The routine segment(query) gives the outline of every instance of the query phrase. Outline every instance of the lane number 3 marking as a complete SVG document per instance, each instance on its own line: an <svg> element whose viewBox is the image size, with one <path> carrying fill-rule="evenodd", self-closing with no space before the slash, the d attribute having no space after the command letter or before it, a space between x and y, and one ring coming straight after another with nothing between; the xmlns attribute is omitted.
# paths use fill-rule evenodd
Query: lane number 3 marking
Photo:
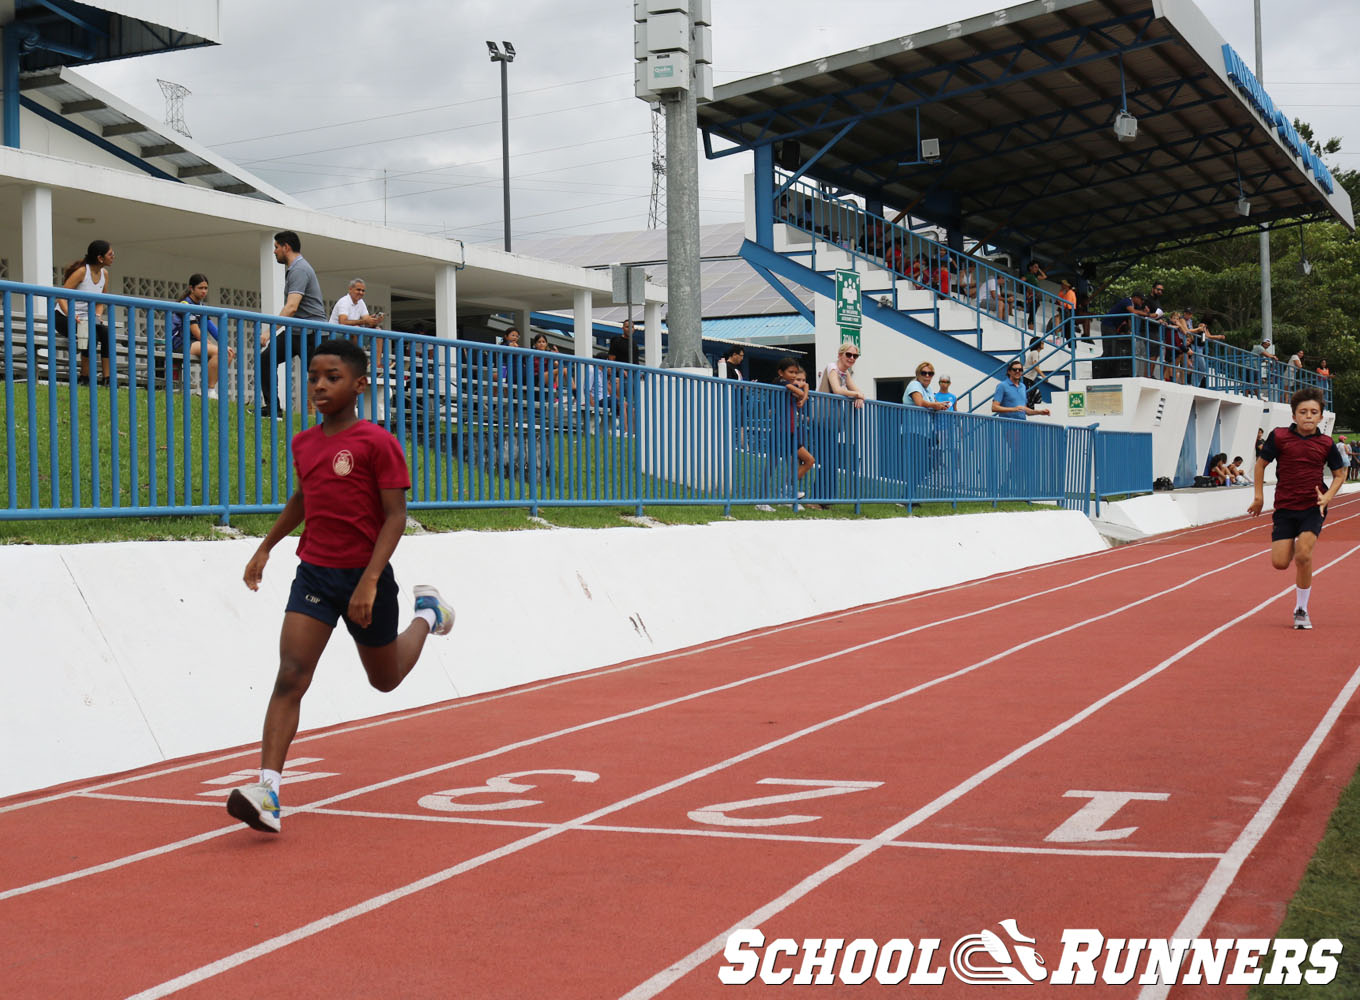
<svg viewBox="0 0 1360 1000"><path fill-rule="evenodd" d="M512 796L539 788L536 783L516 780L533 776L567 776L574 783L592 783L598 781L599 775L591 771L560 769L543 769L508 773L492 777L482 786L449 789L426 795L419 799L419 806L426 809L444 812L483 812L523 808L542 804L542 800L527 798L505 798L489 802L454 801L476 796L493 795Z"/></svg>

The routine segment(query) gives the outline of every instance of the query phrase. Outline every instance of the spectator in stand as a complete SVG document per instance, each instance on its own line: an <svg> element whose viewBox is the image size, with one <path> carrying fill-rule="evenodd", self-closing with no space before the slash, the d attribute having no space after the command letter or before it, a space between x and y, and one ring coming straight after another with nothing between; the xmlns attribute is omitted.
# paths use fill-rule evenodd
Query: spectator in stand
<svg viewBox="0 0 1360 1000"><path fill-rule="evenodd" d="M345 326L356 326L373 329L378 327L383 317L382 312L370 314L364 298L367 286L362 278L354 278L349 282L347 294L337 300L330 314L329 322Z"/></svg>
<svg viewBox="0 0 1360 1000"><path fill-rule="evenodd" d="M1073 285L1068 279L1064 278L1060 282L1058 310L1051 322L1052 327L1061 331L1063 339L1070 342L1074 335L1074 324L1069 322L1076 314L1077 302L1077 295Z"/></svg>
<svg viewBox="0 0 1360 1000"><path fill-rule="evenodd" d="M1025 366L1023 362L1016 360L1007 365L1007 380L1000 383L995 392L991 407L991 412L1002 418L1022 421L1033 415L1051 415L1048 408L1034 408L1028 405L1026 388L1021 381Z"/></svg>
<svg viewBox="0 0 1360 1000"><path fill-rule="evenodd" d="M1192 383L1201 388L1209 387L1210 375L1211 371L1217 374L1217 366L1211 366L1208 356L1209 350L1209 341L1222 341L1226 339L1224 335L1212 333L1205 322L1195 322L1195 307L1189 307L1183 314L1190 347L1192 353L1190 361L1194 376Z"/></svg>
<svg viewBox="0 0 1360 1000"><path fill-rule="evenodd" d="M1301 348L1290 357L1288 364L1288 372L1287 389L1291 393L1301 385L1302 381L1301 375L1303 371L1303 350Z"/></svg>
<svg viewBox="0 0 1360 1000"><path fill-rule="evenodd" d="M1264 443L1264 436L1265 432L1262 428L1258 428L1254 449L1255 457L1259 460Z"/></svg>
<svg viewBox="0 0 1360 1000"><path fill-rule="evenodd" d="M1082 329L1081 338L1089 341L1091 337L1091 320L1090 316L1092 297L1091 275L1089 267L1084 264L1079 267L1075 291L1075 306L1077 314L1083 317L1077 324Z"/></svg>
<svg viewBox="0 0 1360 1000"><path fill-rule="evenodd" d="M939 296L947 298L950 294L950 282L951 278L949 257L947 251L941 247L933 263L933 267L931 275L932 284Z"/></svg>
<svg viewBox="0 0 1360 1000"><path fill-rule="evenodd" d="M112 354L112 342L108 325L105 321L106 307L104 303L95 304L93 324L89 320L89 303L81 300L72 300L56 299L54 325L57 333L71 340L71 354L79 353L78 384L89 384L89 359L86 350L81 349L79 331L83 323L86 329L86 345L91 334L89 327L93 325L93 334L100 358L101 374L98 378L98 385L108 385L110 378L110 361ZM94 240L88 244L85 256L67 265L63 272L62 287L82 292L103 293L106 287L108 268L116 256L108 241ZM75 315L74 329L70 326L68 316L71 312Z"/></svg>
<svg viewBox="0 0 1360 1000"><path fill-rule="evenodd" d="M300 252L301 238L293 231L282 231L274 235L274 255L277 262L285 266L284 294L286 302L280 312L281 317L325 322L327 318L316 272ZM271 330L266 326L261 330L257 363L262 371L259 387L263 400L261 416L282 416L276 389L277 370L290 356L301 358L309 347L317 342L319 337L302 329L279 324ZM277 337L282 339L274 345L271 358L270 345Z"/></svg>
<svg viewBox="0 0 1360 1000"><path fill-rule="evenodd" d="M978 302L980 308L991 313L1004 322L1008 315L1007 302L1001 284L998 272L988 269L978 289Z"/></svg>
<svg viewBox="0 0 1360 1000"><path fill-rule="evenodd" d="M822 373L817 391L846 397L852 400L856 409L863 407L865 398L853 380L853 368L856 361L861 356L859 347L851 341L845 341L840 345L836 362L826 366Z"/></svg>
<svg viewBox="0 0 1360 1000"><path fill-rule="evenodd" d="M542 357L533 357L532 362L533 383L550 390L557 390L560 382L561 364L553 359ZM550 346L546 334L540 331L534 334L531 340L531 349L545 353L550 351Z"/></svg>
<svg viewBox="0 0 1360 1000"><path fill-rule="evenodd" d="M1325 379L1329 379L1331 376L1327 360L1323 358L1316 370L1317 374Z"/></svg>
<svg viewBox="0 0 1360 1000"><path fill-rule="evenodd" d="M1260 359L1260 395L1264 398L1270 398L1273 394L1274 366L1277 361L1271 341L1268 337L1265 337L1253 348L1251 353Z"/></svg>
<svg viewBox="0 0 1360 1000"><path fill-rule="evenodd" d="M949 375L945 374L939 377L938 384L939 388L935 395L936 401L946 404L944 409L955 410L958 397L950 391L952 380Z"/></svg>
<svg viewBox="0 0 1360 1000"><path fill-rule="evenodd" d="M1027 327L1032 330L1035 328L1035 314L1038 298L1033 286L1037 286L1040 282L1048 280L1048 275L1037 261L1031 261L1027 269L1027 274L1023 276L1027 284L1025 296Z"/></svg>
<svg viewBox="0 0 1360 1000"><path fill-rule="evenodd" d="M207 394L210 399L218 399L218 329L212 319L196 314L174 313L170 321L170 350L173 358L183 357L185 327L189 333L188 353L190 358L199 360L203 367L207 381ZM188 279L188 288L181 302L185 304L201 306L206 300L210 288L206 275L195 273ZM234 348L229 344L227 349L229 360L235 357Z"/></svg>
<svg viewBox="0 0 1360 1000"><path fill-rule="evenodd" d="M937 395L929 388L935 373L933 365L927 362L923 362L915 368L915 377L906 387L904 401L912 405L935 411L950 409L950 403L939 401Z"/></svg>
<svg viewBox="0 0 1360 1000"><path fill-rule="evenodd" d="M1147 353L1145 349L1135 349L1134 336L1145 332L1145 327L1135 327L1141 317L1145 319L1149 314L1144 304L1142 293L1135 292L1115 302L1109 315L1101 319L1102 355L1106 357L1144 359ZM1145 364L1133 365L1129 368L1133 374L1145 374L1147 365Z"/></svg>
<svg viewBox="0 0 1360 1000"><path fill-rule="evenodd" d="M728 378L738 380L742 380L741 366L744 360L744 349L739 346L729 348L727 352L719 358L716 367L716 375L720 378Z"/></svg>
<svg viewBox="0 0 1360 1000"><path fill-rule="evenodd" d="M815 465L815 458L808 448L805 438L805 421L801 420L799 411L805 407L809 397L806 374L797 359L788 358L781 362L777 372L780 382L787 392L790 434L797 463L795 486L795 499L800 500L806 495L801 487L802 481Z"/></svg>

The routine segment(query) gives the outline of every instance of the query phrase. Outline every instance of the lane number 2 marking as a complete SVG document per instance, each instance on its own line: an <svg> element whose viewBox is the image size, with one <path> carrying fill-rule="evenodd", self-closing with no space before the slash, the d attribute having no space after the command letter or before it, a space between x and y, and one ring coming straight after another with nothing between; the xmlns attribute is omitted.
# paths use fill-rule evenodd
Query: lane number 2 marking
<svg viewBox="0 0 1360 1000"><path fill-rule="evenodd" d="M708 825L735 827L755 827L785 825L814 822L822 818L816 815L792 814L763 817L736 817L728 814L738 811L792 802L853 793L879 787L884 782L764 778L756 784L767 785L804 787L803 791L714 804L689 812L688 816L692 821Z"/></svg>
<svg viewBox="0 0 1360 1000"><path fill-rule="evenodd" d="M592 771L561 769L542 769L501 774L488 779L484 785L443 790L421 797L418 802L420 807L440 812L483 812L523 808L542 804L542 800L527 798L511 798L488 802L475 802L455 801L474 796L493 795L513 795L534 790L539 787L536 783L516 780L533 776L567 776L574 783L592 783L598 781L600 775Z"/></svg>

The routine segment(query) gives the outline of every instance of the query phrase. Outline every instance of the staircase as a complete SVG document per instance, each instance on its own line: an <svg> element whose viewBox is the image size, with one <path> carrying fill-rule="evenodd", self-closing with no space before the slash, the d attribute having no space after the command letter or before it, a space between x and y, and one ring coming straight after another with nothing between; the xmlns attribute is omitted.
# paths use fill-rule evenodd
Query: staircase
<svg viewBox="0 0 1360 1000"><path fill-rule="evenodd" d="M979 371L984 378L960 394L959 409L975 410L990 403L990 388L1012 358L1023 355L1032 339L1053 325L1055 330L1039 363L1052 387L1065 388L1077 364L1098 353L1091 343L1067 347L1071 311L1057 294L1019 279L983 259L962 252L879 216L852 202L829 198L818 187L777 175L771 245L766 247L748 239L741 255L769 280L773 274L805 287L816 294L834 296L834 271L853 270L860 274L865 316L921 342L925 347ZM997 289L1005 308L990 297L980 306L974 288ZM1029 329L1025 306L1027 297L1034 303L1034 330ZM947 285L935 286L941 268L952 276Z"/></svg>

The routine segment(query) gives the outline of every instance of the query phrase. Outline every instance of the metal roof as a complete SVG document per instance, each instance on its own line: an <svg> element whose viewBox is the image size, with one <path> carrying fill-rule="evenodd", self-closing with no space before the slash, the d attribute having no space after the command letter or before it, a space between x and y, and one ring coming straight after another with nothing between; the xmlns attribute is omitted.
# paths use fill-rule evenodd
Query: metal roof
<svg viewBox="0 0 1360 1000"><path fill-rule="evenodd" d="M23 107L153 176L297 207L301 202L191 139L152 119L149 114L124 102L67 67L22 73L19 88Z"/></svg>
<svg viewBox="0 0 1360 1000"><path fill-rule="evenodd" d="M964 21L725 85L697 114L710 157L773 144L777 160L831 186L962 230L986 242L1070 261L1125 256L1130 250L1188 240L1264 222L1305 218L1336 218L1354 229L1350 198L1338 184L1332 192L1229 78L1225 42L1191 0L1037 0ZM1122 107L1137 118L1137 139L1118 142L1111 125ZM919 162L917 138L940 140L938 162ZM1249 221L1236 210L1240 196L1251 201Z"/></svg>
<svg viewBox="0 0 1360 1000"><path fill-rule="evenodd" d="M789 314L792 306L743 260L737 256L745 237L745 223L726 223L702 226L700 231L702 316L706 322L714 318ZM664 228L623 233L565 236L522 242L516 246L535 256L589 268L602 268L614 263L643 263L651 281L665 285L667 269L667 235ZM594 310L595 319L605 322L620 322L627 317L626 307ZM806 305L811 304L811 294L800 286L790 290Z"/></svg>
<svg viewBox="0 0 1360 1000"><path fill-rule="evenodd" d="M176 0L172 3L143 0L93 0L79 3L68 0L11 0L0 3L0 27L20 33L21 70L35 70L102 62L166 51L213 44L220 42L220 0Z"/></svg>

